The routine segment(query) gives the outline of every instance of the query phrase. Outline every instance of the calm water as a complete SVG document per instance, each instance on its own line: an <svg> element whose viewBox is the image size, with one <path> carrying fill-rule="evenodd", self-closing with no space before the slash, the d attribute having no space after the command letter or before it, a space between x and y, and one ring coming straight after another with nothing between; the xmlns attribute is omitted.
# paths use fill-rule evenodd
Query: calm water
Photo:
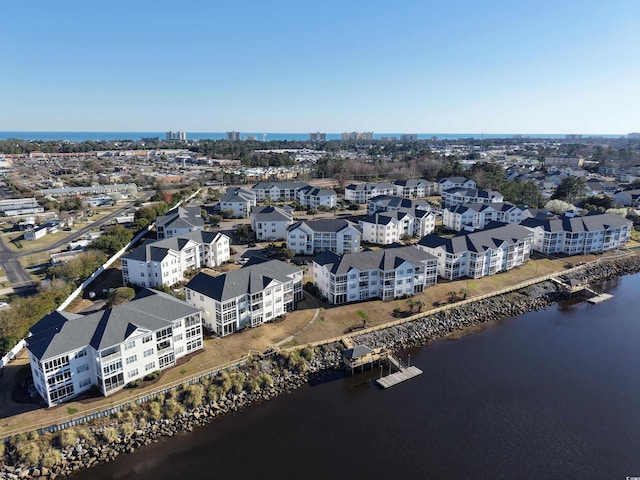
<svg viewBox="0 0 640 480"><path fill-rule="evenodd" d="M48 141L63 140L76 142L89 141L95 141L138 140L149 137L157 137L161 140L165 140L165 132L61 132L39 131L0 131L0 140L11 138L36 141ZM514 134L453 133L452 133L421 133L416 136L421 140L435 138L443 140L467 139L472 138L513 138ZM308 133L266 133L266 141L279 140L288 140L307 141L309 137ZM216 140L226 138L226 132L187 132L187 138L191 140L211 139ZM547 138L564 138L565 134L523 134L522 137L538 139ZM264 132L241 132L241 139L251 135L262 141ZM382 137L393 137L400 138L401 133L375 133L373 138L378 139ZM326 133L327 140L341 140L341 133ZM617 138L624 135L598 135L609 138Z"/></svg>
<svg viewBox="0 0 640 480"><path fill-rule="evenodd" d="M442 341L411 351L411 362L424 370L424 375L384 392L368 381L376 372L345 378L339 375L333 380L301 390L215 422L195 432L166 440L72 477L76 480L86 479L287 478L323 479L332 478L371 479L421 478L502 479L622 479L640 472L640 275L623 277L612 291L614 299L598 306L581 303L529 314L499 322L463 339Z"/></svg>

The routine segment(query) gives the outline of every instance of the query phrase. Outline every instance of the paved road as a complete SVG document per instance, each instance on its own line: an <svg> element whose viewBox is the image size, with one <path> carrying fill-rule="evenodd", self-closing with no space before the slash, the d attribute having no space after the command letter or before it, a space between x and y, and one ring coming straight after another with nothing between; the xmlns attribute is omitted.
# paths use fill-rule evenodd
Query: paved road
<svg viewBox="0 0 640 480"><path fill-rule="evenodd" d="M121 208L107 215L103 218L84 227L74 232L50 246L36 250L30 250L18 252L13 251L5 244L4 239L0 238L0 267L4 270L8 280L16 293L21 296L27 296L33 294L36 289L36 284L21 264L20 258L24 256L47 251L54 251L65 246L71 241L76 239L86 234L93 229L102 225L112 220L125 210L132 207L138 201L142 201L146 200L152 196L154 192L146 192L144 196L132 202L128 203Z"/></svg>

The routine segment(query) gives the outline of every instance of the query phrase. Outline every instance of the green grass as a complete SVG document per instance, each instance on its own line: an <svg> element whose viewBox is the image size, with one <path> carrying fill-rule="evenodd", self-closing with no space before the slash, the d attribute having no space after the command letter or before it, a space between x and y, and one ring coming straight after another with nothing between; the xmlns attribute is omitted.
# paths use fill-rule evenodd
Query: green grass
<svg viewBox="0 0 640 480"><path fill-rule="evenodd" d="M78 412L78 409L76 408L71 407L67 407L67 413L70 415L72 415Z"/></svg>
<svg viewBox="0 0 640 480"><path fill-rule="evenodd" d="M368 314L361 310L359 310L356 312L359 317L365 320L369 318L368 315Z"/></svg>

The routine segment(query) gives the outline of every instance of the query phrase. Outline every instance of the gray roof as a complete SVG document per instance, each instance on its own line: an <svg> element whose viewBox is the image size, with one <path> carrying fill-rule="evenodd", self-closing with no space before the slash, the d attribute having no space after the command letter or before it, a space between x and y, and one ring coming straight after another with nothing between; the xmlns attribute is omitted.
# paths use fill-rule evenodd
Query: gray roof
<svg viewBox="0 0 640 480"><path fill-rule="evenodd" d="M274 280L284 283L291 280L290 275L302 271L299 268L278 260L271 260L256 264L247 265L237 270L215 277L199 272L185 287L221 302L238 297L245 294L253 294L263 291L266 286Z"/></svg>
<svg viewBox="0 0 640 480"><path fill-rule="evenodd" d="M346 187L346 189L356 191L371 191L375 189L395 189L395 185L389 183L379 182L377 183L351 184Z"/></svg>
<svg viewBox="0 0 640 480"><path fill-rule="evenodd" d="M522 221L520 225L533 228L540 227L545 231L550 232L558 232L562 231L575 233L579 232L602 231L614 228L620 228L626 226L630 226L632 222L618 215L602 213L594 213L583 216L569 217L563 216L559 218L549 219L543 220L535 218L529 218Z"/></svg>
<svg viewBox="0 0 640 480"><path fill-rule="evenodd" d="M370 215L366 217L359 222L381 225L386 225L390 223L394 219L399 221L406 217L409 213L409 212L397 210L398 211L392 211L380 212Z"/></svg>
<svg viewBox="0 0 640 480"><path fill-rule="evenodd" d="M374 351L371 348L363 344L359 344L361 345L357 345L350 349L347 349L342 352L344 356L350 360L353 360L370 354Z"/></svg>
<svg viewBox="0 0 640 480"><path fill-rule="evenodd" d="M221 233L197 230L158 241L153 241L145 243L122 256L122 259L141 261L162 261L166 256L170 250L178 252L182 250L191 240L199 244L208 244L220 237L225 235Z"/></svg>
<svg viewBox="0 0 640 480"><path fill-rule="evenodd" d="M234 188L228 188L225 195L220 198L219 202L240 203L245 203L249 202L254 201L256 196L255 193L247 189L240 187Z"/></svg>
<svg viewBox="0 0 640 480"><path fill-rule="evenodd" d="M288 222L292 221L292 216L284 210L276 206L253 206L251 209L251 217L256 221L266 222L267 221L283 221Z"/></svg>
<svg viewBox="0 0 640 480"><path fill-rule="evenodd" d="M391 248L338 255L330 251L326 250L313 259L314 263L325 267L332 273L338 275L345 274L354 269L361 271L371 270L376 269L384 271L390 271L396 269L403 263L407 261L415 265L420 265L423 261L436 260L436 257L413 246L407 246L403 247Z"/></svg>
<svg viewBox="0 0 640 480"><path fill-rule="evenodd" d="M145 330L154 331L171 325L172 321L197 313L199 309L192 307L177 299L161 292L145 289L138 294L135 299L130 302L84 316L69 314L62 312L54 312L41 319L31 330L32 336L27 338L28 349L37 358L43 361L86 346L91 346L96 350L100 350L121 344L139 328Z"/></svg>
<svg viewBox="0 0 640 480"><path fill-rule="evenodd" d="M348 227L352 227L359 231L358 226L354 223L344 219L320 219L316 220L310 220L298 221L286 229L289 232L302 226L315 232L338 232Z"/></svg>
<svg viewBox="0 0 640 480"><path fill-rule="evenodd" d="M506 242L508 244L514 244L532 236L532 232L526 228L512 224L503 224L496 222L494 223L499 226L466 234L462 234L449 238L444 238L433 235L428 235L422 238L417 244L431 248L444 247L447 253L457 254L469 251L479 253L490 249L494 249Z"/></svg>
<svg viewBox="0 0 640 480"><path fill-rule="evenodd" d="M501 192L469 188L459 187L455 187L446 190L443 192L452 195L458 194L461 196L471 197L478 198L489 198L495 196L502 196Z"/></svg>
<svg viewBox="0 0 640 480"><path fill-rule="evenodd" d="M368 203L371 204L380 205L385 207L398 208L416 209L431 210L431 205L425 200L414 200L402 197L386 195L380 195L370 199Z"/></svg>
<svg viewBox="0 0 640 480"><path fill-rule="evenodd" d="M397 180L393 183L398 186L405 186L410 187L425 186L432 182L429 181L424 179L406 179L402 180Z"/></svg>
<svg viewBox="0 0 640 480"><path fill-rule="evenodd" d="M201 216L201 211L200 207L178 207L178 208L156 219L156 226L165 227L170 226L176 228L203 227L204 225L204 221Z"/></svg>
<svg viewBox="0 0 640 480"><path fill-rule="evenodd" d="M338 194L334 190L330 189L316 187L308 185L298 190L301 191L306 195L313 196L321 197L319 196L335 196Z"/></svg>
<svg viewBox="0 0 640 480"><path fill-rule="evenodd" d="M301 182L260 182L250 188L254 190L271 190L274 186L282 190L285 189L293 189L297 190L309 186L307 183Z"/></svg>
<svg viewBox="0 0 640 480"><path fill-rule="evenodd" d="M455 176L451 177L446 177L439 180L438 179L438 183L443 183L447 181L449 181L453 183L460 184L464 183L470 180L469 178L458 176Z"/></svg>

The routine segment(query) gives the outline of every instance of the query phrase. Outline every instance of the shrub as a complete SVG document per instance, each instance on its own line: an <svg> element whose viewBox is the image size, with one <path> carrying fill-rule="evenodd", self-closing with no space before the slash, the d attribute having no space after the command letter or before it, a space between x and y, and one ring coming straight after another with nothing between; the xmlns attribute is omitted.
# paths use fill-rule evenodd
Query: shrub
<svg viewBox="0 0 640 480"><path fill-rule="evenodd" d="M58 433L57 437L57 441L60 447L63 448L69 447L75 445L78 439L78 436L75 430L69 429L64 429Z"/></svg>
<svg viewBox="0 0 640 480"><path fill-rule="evenodd" d="M195 384L189 386L186 391L185 400L186 405L191 409L199 407L203 403L204 395L204 389L200 384Z"/></svg>
<svg viewBox="0 0 640 480"><path fill-rule="evenodd" d="M161 406L158 400L147 403L147 412L146 416L149 420L156 421L161 419L162 415Z"/></svg>
<svg viewBox="0 0 640 480"><path fill-rule="evenodd" d="M262 387L267 386L272 386L274 382L272 376L266 373L262 373L257 377Z"/></svg>
<svg viewBox="0 0 640 480"><path fill-rule="evenodd" d="M220 395L220 388L218 385L212 384L207 388L207 397L208 401L212 403L217 401L219 399Z"/></svg>
<svg viewBox="0 0 640 480"><path fill-rule="evenodd" d="M31 441L26 441L20 443L16 445L16 453L17 459L19 463L23 463L35 466L39 465L41 456L41 451L38 445Z"/></svg>
<svg viewBox="0 0 640 480"><path fill-rule="evenodd" d="M120 431L121 435L125 438L129 438L134 432L135 431L135 427L133 423L131 422L125 422L120 425Z"/></svg>
<svg viewBox="0 0 640 480"><path fill-rule="evenodd" d="M115 428L111 427L106 427L101 433L102 438L104 439L105 443L112 443L116 442L119 438L119 436L118 432Z"/></svg>
<svg viewBox="0 0 640 480"><path fill-rule="evenodd" d="M62 457L61 452L57 449L49 449L44 455L42 461L42 466L47 468L51 468L61 463L62 461Z"/></svg>
<svg viewBox="0 0 640 480"><path fill-rule="evenodd" d="M315 352L313 347L304 347L300 352L300 356L306 360L306 361L310 362L314 359Z"/></svg>
<svg viewBox="0 0 640 480"><path fill-rule="evenodd" d="M178 403L176 399L173 398L166 401L163 408L163 411L166 418L172 419L181 414L184 413L184 407Z"/></svg>
<svg viewBox="0 0 640 480"><path fill-rule="evenodd" d="M232 386L232 382L230 377L228 373L226 372L222 372L219 377L217 381L221 388L223 394L224 393L225 394L231 390Z"/></svg>

